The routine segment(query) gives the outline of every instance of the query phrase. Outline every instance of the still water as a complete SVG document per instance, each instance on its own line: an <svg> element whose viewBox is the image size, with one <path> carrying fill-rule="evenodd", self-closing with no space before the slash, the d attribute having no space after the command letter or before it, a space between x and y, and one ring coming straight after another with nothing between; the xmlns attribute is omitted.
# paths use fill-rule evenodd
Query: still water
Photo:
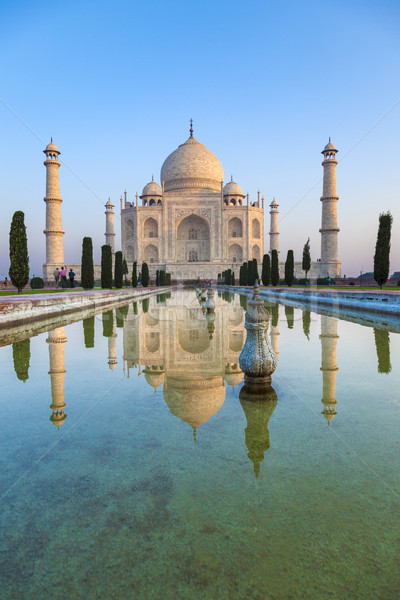
<svg viewBox="0 0 400 600"><path fill-rule="evenodd" d="M216 296L216 320L205 319L194 291L180 291L109 311L0 348L1 406L0 599L13 599L237 599L398 599L400 595L400 484L400 336L381 324L374 328L299 309L269 304L271 344L280 359L270 387L263 397L248 396L237 361L244 341L244 298L227 294Z"/></svg>

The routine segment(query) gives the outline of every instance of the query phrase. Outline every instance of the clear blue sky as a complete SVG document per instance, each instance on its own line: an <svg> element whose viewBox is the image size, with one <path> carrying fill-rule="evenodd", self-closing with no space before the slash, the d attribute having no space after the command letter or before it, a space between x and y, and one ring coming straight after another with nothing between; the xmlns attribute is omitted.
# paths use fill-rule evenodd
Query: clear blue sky
<svg viewBox="0 0 400 600"><path fill-rule="evenodd" d="M104 205L109 195L116 205L125 187L130 198L154 176L158 180L162 161L188 137L188 120L194 118L195 137L220 158L228 181L231 174L254 199L259 188L269 204L274 195L280 204L281 259L291 247L299 261L305 240L310 236L312 259L320 257L321 177L321 151L330 136L339 149L337 174L339 199L339 248L343 274L354 274L371 269L380 211L393 211L391 271L400 270L400 172L399 163L400 101L400 5L397 1L277 2L174 1L120 2L73 2L59 3L4 1L0 4L0 40L1 74L0 94L1 162L0 278L8 272L8 232L13 211L24 210L28 232L31 273L40 274L45 257L45 203L44 147L52 135L65 162L60 169L65 262L80 262L82 236L93 236L96 262L99 258L105 227ZM117 247L120 230L116 213ZM266 213L266 232L270 224Z"/></svg>

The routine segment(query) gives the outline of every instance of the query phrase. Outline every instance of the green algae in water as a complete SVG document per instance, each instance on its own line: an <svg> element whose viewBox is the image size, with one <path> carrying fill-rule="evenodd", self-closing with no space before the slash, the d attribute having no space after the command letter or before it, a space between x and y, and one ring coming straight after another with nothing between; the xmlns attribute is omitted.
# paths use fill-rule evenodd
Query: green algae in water
<svg viewBox="0 0 400 600"><path fill-rule="evenodd" d="M288 328L284 308L271 304L270 339L280 359L270 387L261 398L249 397L237 361L245 337L241 297L218 298L213 333L193 292L178 292L160 303L152 297L144 313L142 303L131 304L121 313L106 311L107 316L58 328L30 339L29 378L24 383L14 376L12 346L0 348L2 434L1 438L1 598L117 598L276 599L298 598L397 599L400 593L398 569L399 539L399 362L400 346L398 334L312 313L290 310Z"/></svg>

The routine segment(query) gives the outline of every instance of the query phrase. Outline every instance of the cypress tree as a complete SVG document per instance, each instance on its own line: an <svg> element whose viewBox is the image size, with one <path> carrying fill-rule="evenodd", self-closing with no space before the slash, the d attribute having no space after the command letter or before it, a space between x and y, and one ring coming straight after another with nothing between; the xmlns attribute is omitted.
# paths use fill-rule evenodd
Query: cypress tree
<svg viewBox="0 0 400 600"><path fill-rule="evenodd" d="M114 311L110 310L109 311L102 313L103 332L103 336L106 337L112 337L113 333L113 312Z"/></svg>
<svg viewBox="0 0 400 600"><path fill-rule="evenodd" d="M378 373L382 373L389 374L392 370L390 358L390 344L389 333L388 331L380 330L374 328L375 343L378 361Z"/></svg>
<svg viewBox="0 0 400 600"><path fill-rule="evenodd" d="M166 285L169 286L171 285L171 273L167 272L166 275Z"/></svg>
<svg viewBox="0 0 400 600"><path fill-rule="evenodd" d="M94 316L90 317L83 320L84 342L86 348L93 348L94 346L94 338L95 332L94 328L95 324L95 320Z"/></svg>
<svg viewBox="0 0 400 600"><path fill-rule="evenodd" d="M28 379L29 375L28 374L30 363L30 338L12 344L12 348L14 369L18 379L24 382Z"/></svg>
<svg viewBox="0 0 400 600"><path fill-rule="evenodd" d="M17 289L19 294L21 294L23 289L29 280L29 260L27 244L26 228L24 222L24 213L21 211L16 211L13 216L10 229L9 240L9 249L10 263L9 274L11 282Z"/></svg>
<svg viewBox="0 0 400 600"><path fill-rule="evenodd" d="M159 285L161 286L165 286L166 284L166 274L165 270L161 270L160 272L159 281Z"/></svg>
<svg viewBox="0 0 400 600"><path fill-rule="evenodd" d="M243 265L240 266L239 275L239 285L242 286L243 284Z"/></svg>
<svg viewBox="0 0 400 600"><path fill-rule="evenodd" d="M81 271L81 284L84 289L93 289L94 285L94 275L93 256L93 252L92 239L89 237L84 237L82 244Z"/></svg>
<svg viewBox="0 0 400 600"><path fill-rule="evenodd" d="M287 320L287 324L289 329L293 329L294 323L294 307L286 306L285 307L285 315Z"/></svg>
<svg viewBox="0 0 400 600"><path fill-rule="evenodd" d="M311 315L310 311L306 310L304 310L302 314L303 331L309 342L310 329L311 321Z"/></svg>
<svg viewBox="0 0 400 600"><path fill-rule="evenodd" d="M285 282L289 287L292 286L294 278L294 257L293 250L288 250L287 257L285 264Z"/></svg>
<svg viewBox="0 0 400 600"><path fill-rule="evenodd" d="M279 283L279 264L278 253L276 249L274 249L273 251L272 249L271 262L271 282L273 286L277 286Z"/></svg>
<svg viewBox="0 0 400 600"><path fill-rule="evenodd" d="M149 273L148 264L145 262L143 262L142 265L141 279L143 288L144 287L148 287L150 278L149 277Z"/></svg>
<svg viewBox="0 0 400 600"><path fill-rule="evenodd" d="M115 254L115 273L114 277L115 281L115 287L118 289L122 288L123 282L123 259L122 252L118 250Z"/></svg>
<svg viewBox="0 0 400 600"><path fill-rule="evenodd" d="M132 277L132 286L136 288L138 286L137 269L137 264L136 260L133 264Z"/></svg>
<svg viewBox="0 0 400 600"><path fill-rule="evenodd" d="M259 280L258 265L257 260L255 257L252 262L253 262L254 279L253 286L256 279L257 281Z"/></svg>
<svg viewBox="0 0 400 600"><path fill-rule="evenodd" d="M231 276L231 285L234 286L235 286L235 275L234 271L232 271Z"/></svg>
<svg viewBox="0 0 400 600"><path fill-rule="evenodd" d="M267 254L264 254L263 258L262 269L262 282L264 286L269 286L271 278L271 263L270 256L267 252Z"/></svg>
<svg viewBox="0 0 400 600"><path fill-rule="evenodd" d="M149 308L149 298L145 298L144 300L143 298L142 305L143 313L147 313Z"/></svg>
<svg viewBox="0 0 400 600"><path fill-rule="evenodd" d="M101 285L102 289L112 289L112 251L111 246L106 244L101 247Z"/></svg>
<svg viewBox="0 0 400 600"><path fill-rule="evenodd" d="M311 265L310 244L310 239L309 237L303 249L302 266L302 268L305 272L305 277L307 280L307 275L309 271L311 269Z"/></svg>
<svg viewBox="0 0 400 600"><path fill-rule="evenodd" d="M127 263L125 257L123 259L123 263L122 268L123 266L124 285L127 285L127 282L126 277L129 271L128 268Z"/></svg>
<svg viewBox="0 0 400 600"><path fill-rule="evenodd" d="M246 261L242 266L243 270L243 285L246 286L248 285L248 265Z"/></svg>
<svg viewBox="0 0 400 600"><path fill-rule="evenodd" d="M159 286L159 270L157 270L156 273L156 286Z"/></svg>
<svg viewBox="0 0 400 600"><path fill-rule="evenodd" d="M254 280L255 278L253 261L252 260L247 262L247 283L249 286L253 286L254 284Z"/></svg>
<svg viewBox="0 0 400 600"><path fill-rule="evenodd" d="M377 237L374 259L374 278L381 290L383 284L387 281L389 274L390 261L389 260L390 250L391 228L393 219L391 213L388 212L379 214L379 227Z"/></svg>

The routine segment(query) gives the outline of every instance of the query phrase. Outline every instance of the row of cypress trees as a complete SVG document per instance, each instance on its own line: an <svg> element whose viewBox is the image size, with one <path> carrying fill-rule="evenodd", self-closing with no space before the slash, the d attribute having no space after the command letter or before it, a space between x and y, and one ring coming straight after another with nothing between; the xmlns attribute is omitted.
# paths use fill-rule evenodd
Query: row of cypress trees
<svg viewBox="0 0 400 600"><path fill-rule="evenodd" d="M227 285L234 286L235 284L235 272L230 269L228 269L217 275L219 276L217 278L217 283L223 285Z"/></svg>
<svg viewBox="0 0 400 600"><path fill-rule="evenodd" d="M171 285L171 274L162 269L163 270L157 270L156 273L156 285L159 286L167 286Z"/></svg>

